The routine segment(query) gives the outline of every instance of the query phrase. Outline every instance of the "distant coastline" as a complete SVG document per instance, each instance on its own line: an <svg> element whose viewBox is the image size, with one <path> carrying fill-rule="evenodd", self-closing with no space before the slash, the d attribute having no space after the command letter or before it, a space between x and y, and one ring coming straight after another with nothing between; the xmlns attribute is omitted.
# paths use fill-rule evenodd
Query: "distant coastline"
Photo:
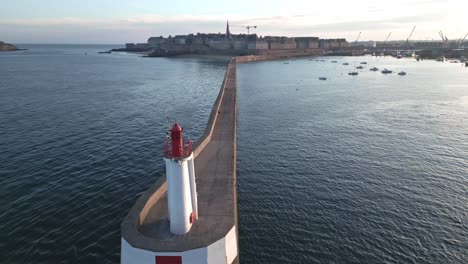
<svg viewBox="0 0 468 264"><path fill-rule="evenodd" d="M0 41L0 51L14 51L18 50L17 47L11 44Z"/></svg>

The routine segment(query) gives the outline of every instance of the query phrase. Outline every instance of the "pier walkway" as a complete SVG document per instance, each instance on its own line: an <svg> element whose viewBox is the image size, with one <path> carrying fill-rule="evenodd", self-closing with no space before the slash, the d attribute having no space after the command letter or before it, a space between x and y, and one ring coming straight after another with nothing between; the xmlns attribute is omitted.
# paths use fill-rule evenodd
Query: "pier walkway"
<svg viewBox="0 0 468 264"><path fill-rule="evenodd" d="M179 252L208 246L223 238L235 227L237 232L236 164L236 120L237 112L236 77L236 63L234 58L229 65L219 94L214 106L205 132L201 139L197 142L194 150L196 182L197 186L199 219L195 221L189 232L185 235L181 236L174 235L170 232L168 216L167 187L165 176L139 199L122 224L122 237L133 246L138 248L161 252Z"/></svg>

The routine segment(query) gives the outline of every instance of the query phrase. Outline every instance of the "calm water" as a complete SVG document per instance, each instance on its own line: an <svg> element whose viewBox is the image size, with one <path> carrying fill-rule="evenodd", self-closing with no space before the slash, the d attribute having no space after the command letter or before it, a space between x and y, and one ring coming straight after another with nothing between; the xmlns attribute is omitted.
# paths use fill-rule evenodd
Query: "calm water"
<svg viewBox="0 0 468 264"><path fill-rule="evenodd" d="M120 223L139 195L149 187L163 170L162 149L165 136L165 112L166 106L172 120L176 119L182 123L189 137L197 138L201 135L222 81L227 64L227 60L144 58L130 54L95 54L113 47L105 46L26 46L30 51L0 54L0 259L0 263L118 263L120 258Z"/></svg>
<svg viewBox="0 0 468 264"><path fill-rule="evenodd" d="M439 63L433 61L415 62L409 59L367 58L335 58L339 63L309 61L299 60L285 64L281 61L246 64L240 66L238 72L239 119L238 132L238 180L241 260L245 263L468 263L468 69L459 64ZM368 71L371 66L408 71L408 76L389 75ZM369 65L356 77L346 75L356 61L368 61ZM327 81L318 81L319 76L329 77ZM345 61L351 62L349 67L340 64Z"/></svg>
<svg viewBox="0 0 468 264"><path fill-rule="evenodd" d="M468 145L468 69L455 65L428 61L417 63L410 60L375 59L359 58L370 63L356 78L346 75L356 60L349 58L337 58L338 64L305 60L255 63L240 65L238 75L239 118L238 135L238 167L241 263L465 263L468 250ZM102 46L31 46L29 51L0 54L0 251L3 263L118 263L120 250L120 222L140 194L150 186L164 169L161 152L164 137L165 111L167 106L171 119L181 122L189 136L196 139L201 135L224 75L227 61L215 59L150 59L128 54L95 54L112 47ZM375 65L409 72L405 77L369 72L368 68ZM329 77L328 81L318 81L319 76ZM345 60L351 62L350 66L340 65Z"/></svg>

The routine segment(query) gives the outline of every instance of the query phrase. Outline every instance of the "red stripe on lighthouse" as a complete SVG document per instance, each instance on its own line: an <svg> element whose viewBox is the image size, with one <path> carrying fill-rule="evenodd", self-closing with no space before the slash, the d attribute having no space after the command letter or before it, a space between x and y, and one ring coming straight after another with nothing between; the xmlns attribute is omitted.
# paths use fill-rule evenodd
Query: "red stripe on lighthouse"
<svg viewBox="0 0 468 264"><path fill-rule="evenodd" d="M182 257L180 256L156 256L155 259L155 264L182 264Z"/></svg>

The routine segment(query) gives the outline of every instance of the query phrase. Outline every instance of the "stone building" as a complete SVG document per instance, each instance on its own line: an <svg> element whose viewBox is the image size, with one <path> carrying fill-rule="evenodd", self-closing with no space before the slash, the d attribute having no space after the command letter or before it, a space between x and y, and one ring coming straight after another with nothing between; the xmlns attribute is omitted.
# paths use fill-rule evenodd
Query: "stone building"
<svg viewBox="0 0 468 264"><path fill-rule="evenodd" d="M155 49L159 49L160 48L162 44L164 44L166 40L161 36L159 37L150 37L147 42L148 42L148 46Z"/></svg>
<svg viewBox="0 0 468 264"><path fill-rule="evenodd" d="M297 46L297 48L306 49L315 49L319 48L319 38L317 37L297 37L293 39L295 39Z"/></svg>
<svg viewBox="0 0 468 264"><path fill-rule="evenodd" d="M264 38L266 38L269 44L269 49L295 49L297 46L295 41L294 38L280 37L272 36L268 36Z"/></svg>
<svg viewBox="0 0 468 264"><path fill-rule="evenodd" d="M347 47L348 45L345 39L320 39L317 37L298 37L294 38L278 36L272 36L260 37L255 34L232 34L229 27L229 22L226 22L226 33L199 33L195 34L170 36L166 38L162 37L149 37L147 45L148 49L158 50L164 54L166 53L186 51L192 53L224 52L228 54L246 54L253 50L283 50L306 49L315 49L319 48L328 49L333 49ZM128 47L133 48L141 44L132 44Z"/></svg>
<svg viewBox="0 0 468 264"><path fill-rule="evenodd" d="M320 39L319 42L319 48L326 49L332 49L343 48L348 47L348 42L344 39Z"/></svg>

